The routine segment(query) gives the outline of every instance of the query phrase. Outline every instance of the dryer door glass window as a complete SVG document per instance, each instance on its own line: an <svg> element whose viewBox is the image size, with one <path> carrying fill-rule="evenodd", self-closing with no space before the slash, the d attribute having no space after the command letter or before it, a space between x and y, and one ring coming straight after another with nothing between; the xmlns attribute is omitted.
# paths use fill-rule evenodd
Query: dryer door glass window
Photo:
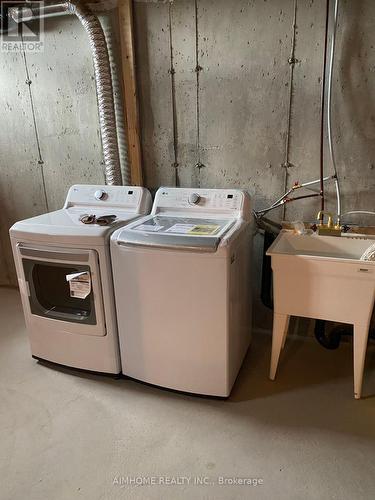
<svg viewBox="0 0 375 500"><path fill-rule="evenodd" d="M90 267L86 265L80 265L38 261L29 259L23 259L23 265L26 279L29 285L29 296L31 312L37 315L60 320L90 324L96 324L95 311L95 305L92 290L85 299L72 296L70 285L66 278L70 274L85 272L90 273Z"/></svg>

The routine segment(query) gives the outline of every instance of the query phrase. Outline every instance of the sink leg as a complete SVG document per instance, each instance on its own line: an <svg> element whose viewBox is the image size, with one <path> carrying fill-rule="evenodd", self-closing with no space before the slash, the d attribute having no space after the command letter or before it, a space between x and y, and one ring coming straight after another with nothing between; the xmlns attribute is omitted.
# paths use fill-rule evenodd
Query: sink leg
<svg viewBox="0 0 375 500"><path fill-rule="evenodd" d="M353 345L354 363L354 396L356 400L361 398L363 375L364 370L365 358L367 347L369 329L369 325L359 323L354 325Z"/></svg>
<svg viewBox="0 0 375 500"><path fill-rule="evenodd" d="M290 316L287 316L287 319L284 331L284 334L282 344L282 349L284 349L285 344L288 332L290 321Z"/></svg>
<svg viewBox="0 0 375 500"><path fill-rule="evenodd" d="M289 324L290 315L274 313L273 323L272 346L271 361L270 372L269 376L271 380L275 379L276 372L279 360L280 352L285 342L286 337Z"/></svg>

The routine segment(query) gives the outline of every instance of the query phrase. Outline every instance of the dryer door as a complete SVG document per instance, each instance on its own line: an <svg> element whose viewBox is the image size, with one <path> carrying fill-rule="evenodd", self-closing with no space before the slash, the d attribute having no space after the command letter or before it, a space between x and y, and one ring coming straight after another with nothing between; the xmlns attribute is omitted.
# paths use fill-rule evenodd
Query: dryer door
<svg viewBox="0 0 375 500"><path fill-rule="evenodd" d="M105 335L105 326L98 259L97 251L93 250L31 246L27 244L19 243L17 249L23 270L25 279L21 286L21 291L27 296L31 315L36 320L55 320L69 324L69 332L93 335Z"/></svg>

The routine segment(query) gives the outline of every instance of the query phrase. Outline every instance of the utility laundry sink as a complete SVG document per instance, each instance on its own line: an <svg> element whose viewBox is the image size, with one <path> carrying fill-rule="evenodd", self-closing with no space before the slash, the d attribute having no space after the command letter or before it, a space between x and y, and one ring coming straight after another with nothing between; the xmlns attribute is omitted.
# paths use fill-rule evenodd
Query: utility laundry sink
<svg viewBox="0 0 375 500"><path fill-rule="evenodd" d="M280 352L285 342L290 316L297 316L341 322L354 325L354 393L356 398L360 398L369 327L375 300L375 261L360 261L361 256L375 241L363 236L345 236L339 237L312 235L301 235L283 229L266 254L271 256L273 274L274 306L274 318L270 378L275 378Z"/></svg>
<svg viewBox="0 0 375 500"><path fill-rule="evenodd" d="M341 259L360 260L362 255L368 247L375 243L375 239L370 239L369 237L360 235L358 236L350 234L344 235L340 238L329 236L320 236L315 233L311 234L301 235L289 230L283 230L269 249L267 254L272 256L277 254L297 256L295 255Z"/></svg>

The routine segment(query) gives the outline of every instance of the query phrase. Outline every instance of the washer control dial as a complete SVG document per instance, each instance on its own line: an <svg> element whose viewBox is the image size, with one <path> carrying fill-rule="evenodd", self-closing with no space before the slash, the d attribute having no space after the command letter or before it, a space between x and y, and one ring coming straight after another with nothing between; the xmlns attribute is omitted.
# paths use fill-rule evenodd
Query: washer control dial
<svg viewBox="0 0 375 500"><path fill-rule="evenodd" d="M191 193L189 196L188 200L189 204L194 205L198 204L200 202L201 198L197 193Z"/></svg>
<svg viewBox="0 0 375 500"><path fill-rule="evenodd" d="M94 195L97 200L105 200L107 198L107 194L104 190L100 189L100 190L95 191Z"/></svg>

